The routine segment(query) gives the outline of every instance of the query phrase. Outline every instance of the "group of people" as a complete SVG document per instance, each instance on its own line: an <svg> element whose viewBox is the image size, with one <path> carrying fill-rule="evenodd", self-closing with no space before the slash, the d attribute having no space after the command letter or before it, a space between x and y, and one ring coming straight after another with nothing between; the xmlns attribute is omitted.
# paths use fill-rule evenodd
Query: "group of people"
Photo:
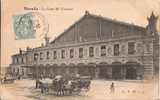
<svg viewBox="0 0 160 100"><path fill-rule="evenodd" d="M50 75L50 77L47 77L53 80L53 82L54 86L61 87L64 87L64 84L65 86L66 84L65 88L66 87L69 89L71 87L68 87L67 86L71 86L71 84L72 84L73 87L73 83L75 85L76 85L76 82L80 83L81 82L80 86L81 85L82 85L82 83L79 79L80 75L76 75L73 77L61 76L64 78L56 78L57 75ZM37 78L36 79L36 88L40 87L39 86L40 80L47 78L42 75L41 75ZM109 89L110 89L110 93L113 94L115 93L115 84L116 83L112 82ZM74 81L74 79L76 79L75 84L74 83L73 79ZM88 86L87 87L88 82L87 85L86 82L85 84L83 84L85 86L86 83L86 85L87 88ZM72 83L71 83L71 81L69 80L72 80ZM64 90L62 88L60 89L62 90ZM91 81L87 81L89 82ZM61 88L57 88L59 89Z"/></svg>
<svg viewBox="0 0 160 100"><path fill-rule="evenodd" d="M56 76L52 79L48 79L52 81L52 82L48 83L51 85L47 85L43 79L42 80L38 79L36 81L36 88L41 88L41 91L42 93L47 92L50 90L52 90L56 92L56 96L57 95L72 94L72 92L80 92L82 88L88 90L89 90L90 84L91 83L90 79L78 78L77 77L75 78L68 79L64 77L60 77L59 75L59 77Z"/></svg>

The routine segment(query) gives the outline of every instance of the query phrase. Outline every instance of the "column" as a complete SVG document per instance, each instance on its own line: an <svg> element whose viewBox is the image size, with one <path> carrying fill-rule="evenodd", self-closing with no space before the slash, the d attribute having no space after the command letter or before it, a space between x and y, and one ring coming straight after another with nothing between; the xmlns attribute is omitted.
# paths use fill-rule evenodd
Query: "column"
<svg viewBox="0 0 160 100"><path fill-rule="evenodd" d="M74 69L75 71L74 70L75 74L79 74L78 71L78 67L76 65Z"/></svg>
<svg viewBox="0 0 160 100"><path fill-rule="evenodd" d="M126 66L124 64L122 67L122 79L125 80L126 78Z"/></svg>
<svg viewBox="0 0 160 100"><path fill-rule="evenodd" d="M98 66L96 66L95 69L95 78L98 79L99 77L100 70Z"/></svg>
<svg viewBox="0 0 160 100"><path fill-rule="evenodd" d="M109 67L107 68L108 72L107 70L108 78L111 79L112 79L112 67Z"/></svg>

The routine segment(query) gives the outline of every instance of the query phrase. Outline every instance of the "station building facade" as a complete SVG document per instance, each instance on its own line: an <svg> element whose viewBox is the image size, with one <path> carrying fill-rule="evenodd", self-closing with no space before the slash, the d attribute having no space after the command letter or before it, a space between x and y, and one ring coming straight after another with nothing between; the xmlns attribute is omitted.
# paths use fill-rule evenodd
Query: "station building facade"
<svg viewBox="0 0 160 100"><path fill-rule="evenodd" d="M13 73L20 74L26 77L30 76L43 75L47 76L52 75L59 75L57 74L66 75L74 75L78 74L83 75L89 75L93 78L114 79L152 79L156 74L159 67L159 37L158 33L157 24L158 16L155 16L153 12L147 19L149 24L145 27L144 27L115 20L92 14L90 14L87 10L82 18L72 25L55 39L49 43L49 38L45 36L46 44L36 48L29 48L25 51L20 50L20 53L16 54L12 56L12 64L10 64Z"/></svg>

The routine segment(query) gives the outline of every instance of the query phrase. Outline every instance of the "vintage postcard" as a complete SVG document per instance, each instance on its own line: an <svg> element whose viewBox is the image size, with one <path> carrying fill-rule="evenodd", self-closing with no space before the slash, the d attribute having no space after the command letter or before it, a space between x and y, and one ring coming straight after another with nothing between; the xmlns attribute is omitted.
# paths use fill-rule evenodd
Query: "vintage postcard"
<svg viewBox="0 0 160 100"><path fill-rule="evenodd" d="M160 66L160 0L1 0L1 54L0 77L0 100L160 100L160 74L159 76Z"/></svg>

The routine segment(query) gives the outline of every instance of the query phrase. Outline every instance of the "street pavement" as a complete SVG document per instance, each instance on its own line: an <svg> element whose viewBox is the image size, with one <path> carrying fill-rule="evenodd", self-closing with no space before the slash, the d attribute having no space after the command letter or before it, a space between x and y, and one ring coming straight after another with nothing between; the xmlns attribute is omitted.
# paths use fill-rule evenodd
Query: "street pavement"
<svg viewBox="0 0 160 100"><path fill-rule="evenodd" d="M89 91L87 92L82 91L81 93L77 95L61 96L55 96L53 93L43 94L40 92L40 89L35 89L35 81L33 80L28 79L24 79L22 80L16 80L14 83L10 84L0 84L0 100L153 100L153 84L152 86L151 82L137 81L118 81L96 80L92 80L91 83L91 87ZM115 93L110 93L110 86L113 81L115 85Z"/></svg>

